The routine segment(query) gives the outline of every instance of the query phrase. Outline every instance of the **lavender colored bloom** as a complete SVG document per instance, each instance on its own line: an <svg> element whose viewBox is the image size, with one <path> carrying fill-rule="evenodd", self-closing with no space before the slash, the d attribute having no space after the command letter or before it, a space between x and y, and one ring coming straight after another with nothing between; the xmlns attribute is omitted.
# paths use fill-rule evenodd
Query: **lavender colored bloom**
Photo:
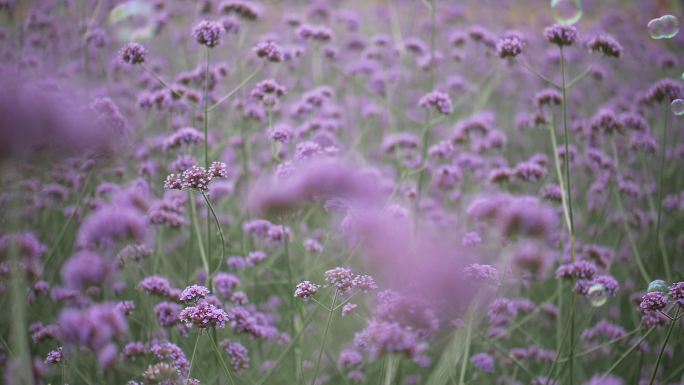
<svg viewBox="0 0 684 385"><path fill-rule="evenodd" d="M237 372L240 372L249 368L250 367L248 351L242 344L236 342L232 342L228 340L223 340L219 344L224 350L227 353L231 367Z"/></svg>
<svg viewBox="0 0 684 385"><path fill-rule="evenodd" d="M64 348L60 347L55 350L49 351L45 360L45 364L50 365L55 365L63 362L64 358L63 353L63 349Z"/></svg>
<svg viewBox="0 0 684 385"><path fill-rule="evenodd" d="M106 283L111 275L112 271L112 265L95 253L85 250L76 253L67 260L63 266L61 271L62 279L67 287L83 291L91 287L100 287Z"/></svg>
<svg viewBox="0 0 684 385"><path fill-rule="evenodd" d="M612 36L602 34L594 37L587 42L587 47L593 52L599 52L608 57L620 58L623 48Z"/></svg>
<svg viewBox="0 0 684 385"><path fill-rule="evenodd" d="M122 62L127 63L133 65L137 64L141 64L145 62L147 54L146 48L140 44L131 42L126 44L120 49L119 53L119 57Z"/></svg>
<svg viewBox="0 0 684 385"><path fill-rule="evenodd" d="M403 327L398 322L390 322L375 320L371 320L362 331L356 334L355 339L355 345L360 349L368 352L369 356L372 361L376 360L385 354L402 354L411 359L418 358L426 349L426 344L419 339L415 332Z"/></svg>
<svg viewBox="0 0 684 385"><path fill-rule="evenodd" d="M169 328L175 326L180 322L180 317L179 319L181 309L179 305L175 303L171 302L161 302L154 307L154 312L158 322L162 327Z"/></svg>
<svg viewBox="0 0 684 385"><path fill-rule="evenodd" d="M663 102L669 103L676 99L684 98L684 88L679 81L671 79L662 79L653 84L644 94L641 99L642 102L648 104L655 104Z"/></svg>
<svg viewBox="0 0 684 385"><path fill-rule="evenodd" d="M654 291L645 294L642 298L639 308L642 314L647 314L656 312L660 310L664 309L668 302L667 297L663 293L658 291Z"/></svg>
<svg viewBox="0 0 684 385"><path fill-rule="evenodd" d="M493 373L495 368L494 358L490 355L486 353L478 353L471 357L470 361L474 366L483 372L488 373Z"/></svg>
<svg viewBox="0 0 684 385"><path fill-rule="evenodd" d="M156 295L165 297L169 295L171 290L171 286L169 282L166 278L159 276L150 276L145 278L138 284L138 288L152 295Z"/></svg>
<svg viewBox="0 0 684 385"><path fill-rule="evenodd" d="M128 342L124 347L122 353L124 357L128 360L133 360L137 358L142 357L147 353L146 345L141 342Z"/></svg>
<svg viewBox="0 0 684 385"><path fill-rule="evenodd" d="M668 293L669 297L673 300L677 302L680 306L684 307L684 282L676 282L669 286Z"/></svg>
<svg viewBox="0 0 684 385"><path fill-rule="evenodd" d="M525 45L525 42L522 37L518 34L513 32L509 32L497 41L496 46L496 54L501 58L514 58L520 54L521 54Z"/></svg>
<svg viewBox="0 0 684 385"><path fill-rule="evenodd" d="M187 307L181 311L180 316L181 321L190 326L194 324L201 329L205 329L210 327L223 328L228 320L228 314L222 309L218 308L204 299L199 301L196 305Z"/></svg>
<svg viewBox="0 0 684 385"><path fill-rule="evenodd" d="M181 293L179 300L186 303L192 302L196 302L201 299L205 298L209 294L209 290L206 287L197 285L192 285L185 288Z"/></svg>
<svg viewBox="0 0 684 385"><path fill-rule="evenodd" d="M132 241L141 243L147 240L148 230L147 220L144 215L132 208L126 207L122 207L106 206L96 211L85 219L79 229L76 242L79 247L92 249L101 246L110 246L122 241Z"/></svg>
<svg viewBox="0 0 684 385"><path fill-rule="evenodd" d="M240 18L251 21L257 20L261 15L263 11L260 6L256 3L251 1L241 0L226 0L219 5L219 9L221 13L228 14L237 14Z"/></svg>
<svg viewBox="0 0 684 385"><path fill-rule="evenodd" d="M239 286L241 282L239 277L233 274L219 272L214 276L213 282L219 294L222 298L226 299L230 298L234 290Z"/></svg>
<svg viewBox="0 0 684 385"><path fill-rule="evenodd" d="M319 288L319 286L308 281L304 281L296 285L294 296L301 298L306 301L310 297L316 294Z"/></svg>
<svg viewBox="0 0 684 385"><path fill-rule="evenodd" d="M162 360L169 361L174 372L180 372L181 375L186 375L189 368L189 363L182 349L178 346L170 342L164 341L154 341L150 346L149 350L157 359Z"/></svg>
<svg viewBox="0 0 684 385"><path fill-rule="evenodd" d="M348 315L358 307L359 306L353 303L348 303L343 306L341 313L342 316L345 317Z"/></svg>
<svg viewBox="0 0 684 385"><path fill-rule="evenodd" d="M577 28L571 25L565 25L557 24L552 26L548 27L544 30L544 35L549 42L556 45L560 47L572 45L575 41L577 37Z"/></svg>
<svg viewBox="0 0 684 385"><path fill-rule="evenodd" d="M194 128L190 127L184 127L175 132L164 140L162 146L163 149L166 150L178 148L184 145L195 144L200 143L203 139L203 135L199 131Z"/></svg>
<svg viewBox="0 0 684 385"><path fill-rule="evenodd" d="M563 264L557 268L556 273L556 278L567 279L590 279L594 277L597 273L597 267L592 263L588 261L575 261L577 262Z"/></svg>
<svg viewBox="0 0 684 385"><path fill-rule="evenodd" d="M192 35L198 44L207 46L208 48L212 48L217 46L221 43L223 31L223 27L220 23L212 21L203 20L193 28Z"/></svg>
<svg viewBox="0 0 684 385"><path fill-rule="evenodd" d="M433 91L420 98L418 105L423 108L428 109L433 109L442 114L446 115L450 115L453 111L453 107L451 99L448 94L444 93L440 91Z"/></svg>
<svg viewBox="0 0 684 385"><path fill-rule="evenodd" d="M325 279L328 284L333 286L341 291L345 291L352 287L353 283L354 274L352 273L351 269L339 267L329 270L325 271Z"/></svg>
<svg viewBox="0 0 684 385"><path fill-rule="evenodd" d="M494 283L498 283L498 273L497 269L490 265L486 265L478 264L473 263L468 265L464 268L464 272L469 279L479 282L490 281Z"/></svg>
<svg viewBox="0 0 684 385"><path fill-rule="evenodd" d="M374 290L378 288L378 286L372 277L368 275L355 275L352 279L351 286L365 293L369 292L370 290ZM343 290L345 290L338 286L345 284L337 279L335 279L335 283L333 285ZM328 276L326 271L326 279L328 282ZM344 281L347 279L343 278L340 280Z"/></svg>
<svg viewBox="0 0 684 385"><path fill-rule="evenodd" d="M91 306L84 309L65 309L59 314L60 338L66 345L84 347L96 352L99 363L103 366L111 366L116 358L117 347L112 341L115 337L124 335L128 329L124 316L119 312L114 304L104 303Z"/></svg>
<svg viewBox="0 0 684 385"><path fill-rule="evenodd" d="M256 45L253 50L259 58L264 58L269 61L274 63L278 63L284 60L284 56L283 51L281 47L275 43L271 41L265 41L267 42L262 42Z"/></svg>

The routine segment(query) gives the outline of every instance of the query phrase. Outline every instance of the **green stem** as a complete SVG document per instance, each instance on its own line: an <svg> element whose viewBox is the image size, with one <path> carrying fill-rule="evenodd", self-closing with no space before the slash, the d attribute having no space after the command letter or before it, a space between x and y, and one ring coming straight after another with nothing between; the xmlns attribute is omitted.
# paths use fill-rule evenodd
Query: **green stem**
<svg viewBox="0 0 684 385"><path fill-rule="evenodd" d="M461 362L461 366L459 378L459 385L465 385L465 378L470 351L470 344L472 328L472 313L468 318L466 326L466 331L465 350Z"/></svg>
<svg viewBox="0 0 684 385"><path fill-rule="evenodd" d="M191 357L191 358L188 370L188 374L187 374L185 383L187 384L192 372L193 364L197 349L199 340L202 332L198 332L198 333Z"/></svg>
<svg viewBox="0 0 684 385"><path fill-rule="evenodd" d="M650 283L650 279L633 236L630 230L621 196L618 191L617 186L614 186L613 191L620 212L621 220L632 250L635 256L638 268L646 284ZM614 140L611 141L614 160L617 172L619 172L620 164L617 148Z"/></svg>
<svg viewBox="0 0 684 385"><path fill-rule="evenodd" d="M552 145L552 153L554 158L554 162L557 175L559 181L559 185L561 192L561 197L563 212L568 231L570 231L571 225L568 207L568 199L565 187L565 183L563 179L563 174L561 170L561 165L560 160L558 154L558 147L555 129L552 124L551 126L550 124L549 129ZM566 160L568 157L566 153Z"/></svg>
<svg viewBox="0 0 684 385"><path fill-rule="evenodd" d="M623 361L655 330L655 328L651 328L623 354L620 357L603 375L602 378L606 377Z"/></svg>
<svg viewBox="0 0 684 385"><path fill-rule="evenodd" d="M265 64L262 64L254 71L249 75L235 88L215 103L209 107L208 112L212 111L216 108L221 104L230 98L242 88L253 78L262 70Z"/></svg>
<svg viewBox="0 0 684 385"><path fill-rule="evenodd" d="M198 243L200 251L200 254L204 268L208 276L210 273L210 269L208 260L204 249L201 232L198 219L196 210L194 197L193 193L189 191L189 195L190 203L189 201L191 215L193 226L195 230Z"/></svg>
<svg viewBox="0 0 684 385"><path fill-rule="evenodd" d="M217 356L217 358L221 363L222 368L224 372L228 378L231 385L235 385L235 383L229 370L225 360L223 357L219 348L211 334L208 334L209 338L212 343L215 352Z"/></svg>
<svg viewBox="0 0 684 385"><path fill-rule="evenodd" d="M562 107L563 129L564 137L565 159L565 172L567 192L568 209L570 229L570 245L571 261L575 261L575 234L573 213L572 200L572 190L570 174L570 157L569 146L568 123L568 116L567 106L568 102L567 95L567 89L565 75L565 59L563 49L561 45L560 50L560 60L562 80Z"/></svg>
<svg viewBox="0 0 684 385"><path fill-rule="evenodd" d="M385 369L383 385L392 385L392 381L397 367L397 357L390 354L386 357L386 361Z"/></svg>
<svg viewBox="0 0 684 385"><path fill-rule="evenodd" d="M226 256L225 243L224 234L220 222L214 209L209 199L204 191L200 191L214 220L217 228L221 243L222 253L219 263L216 268L211 274L213 276L219 269L223 260Z"/></svg>
<svg viewBox="0 0 684 385"><path fill-rule="evenodd" d="M649 385L653 385L655 378L665 350L668 343L673 330L676 323L675 321L671 321L667 332L666 337L662 344L654 367L649 380ZM681 308L677 307L676 313L674 318L676 319L678 317L680 309Z"/></svg>
<svg viewBox="0 0 684 385"><path fill-rule="evenodd" d="M204 100L203 123L204 145L204 154L205 168L209 169L209 158L208 137L209 115L208 109L209 107L209 73L210 53L210 49L208 46L206 49L205 73L204 92ZM211 260L212 254L211 241L211 226L210 211L214 212L203 191L202 194L207 202L207 216L206 221L207 235L207 258ZM210 271L207 270L209 288L211 286Z"/></svg>
<svg viewBox="0 0 684 385"><path fill-rule="evenodd" d="M664 115L664 121L662 145L660 162L659 173L658 202L657 203L658 207L656 225L656 249L663 248L658 241L660 236L663 194L664 186L664 173L667 143L668 119L670 113L668 104L665 102ZM671 281L671 274L669 262L665 256L666 255L662 253L664 266L668 280L668 282Z"/></svg>
<svg viewBox="0 0 684 385"><path fill-rule="evenodd" d="M320 346L320 350L314 370L313 377L311 381L311 385L315 385L315 383L319 369L324 350L325 343L332 319L334 314L332 310L335 306L335 303L338 295L338 291L336 288L333 297L332 305L330 307L331 310L329 311L327 320Z"/></svg>

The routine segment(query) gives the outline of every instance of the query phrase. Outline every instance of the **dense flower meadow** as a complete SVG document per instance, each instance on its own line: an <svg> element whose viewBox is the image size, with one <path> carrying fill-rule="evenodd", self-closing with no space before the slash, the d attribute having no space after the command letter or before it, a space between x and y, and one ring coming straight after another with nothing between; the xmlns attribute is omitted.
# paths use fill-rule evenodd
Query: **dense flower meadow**
<svg viewBox="0 0 684 385"><path fill-rule="evenodd" d="M684 385L684 33L678 34L684 6L675 0L313 0L0 0L0 366L3 384L252 385L282 384L519 385Z"/></svg>

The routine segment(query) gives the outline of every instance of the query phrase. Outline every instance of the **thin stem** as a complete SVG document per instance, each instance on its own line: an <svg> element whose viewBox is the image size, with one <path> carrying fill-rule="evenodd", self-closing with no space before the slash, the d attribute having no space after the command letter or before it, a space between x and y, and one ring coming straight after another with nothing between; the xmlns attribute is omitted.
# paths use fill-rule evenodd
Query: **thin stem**
<svg viewBox="0 0 684 385"><path fill-rule="evenodd" d="M292 339L288 345L281 353L275 361L273 367L266 373L257 381L254 383L257 385L263 385L270 377L273 373L279 366L280 363L288 353L294 346L296 342L303 333L314 318L318 308L314 308L314 309L309 316L297 333L292 338Z"/></svg>
<svg viewBox="0 0 684 385"><path fill-rule="evenodd" d="M214 220L217 228L221 243L222 253L220 260L218 265L212 274L212 275L216 273L219 269L222 261L226 256L225 243L224 234L220 223L216 213L209 199L204 191L200 191Z"/></svg>
<svg viewBox="0 0 684 385"><path fill-rule="evenodd" d="M185 383L187 384L190 377L193 366L193 364L197 349L199 340L202 332L198 332L198 333L191 357L190 363L189 365L188 372Z"/></svg>
<svg viewBox="0 0 684 385"><path fill-rule="evenodd" d="M603 375L602 378L606 377L623 361L655 330L655 328L651 328L623 354L620 357Z"/></svg>
<svg viewBox="0 0 684 385"><path fill-rule="evenodd" d="M209 115L208 106L209 108L209 73L210 53L210 49L208 46L205 51L206 52L205 63L204 102L203 119L204 151L205 168L209 169L209 158L208 137ZM207 238L207 256L210 260L212 256L211 237L211 219L209 218L210 210L213 214L213 209L211 206L203 191L202 194L207 204L207 216L206 220ZM211 287L211 276L208 277L209 285ZM220 231L220 226L217 219L217 225ZM207 271L208 276L211 271ZM225 256L225 250L223 256Z"/></svg>
<svg viewBox="0 0 684 385"><path fill-rule="evenodd" d="M568 208L570 229L570 245L571 261L575 261L575 238L574 223L572 201L572 191L570 173L570 164L569 141L568 132L567 89L565 77L565 59L563 49L561 45L560 50L560 58L562 81L562 106L563 128L564 136L565 158L565 172L567 192Z"/></svg>
<svg viewBox="0 0 684 385"><path fill-rule="evenodd" d="M91 174L92 173L88 173L84 182L83 188L74 206L73 210L70 215L64 223L58 234L57 238L52 246L48 252L43 265L46 268L53 257L65 234L67 229L72 222L76 216L82 202L88 190L88 186ZM31 286L35 285L35 284L39 278L35 278Z"/></svg>
<svg viewBox="0 0 684 385"><path fill-rule="evenodd" d="M208 111L211 112L221 104L230 98L242 88L253 78L262 70L265 65L262 63L259 67L244 79L239 85L208 108Z"/></svg>
<svg viewBox="0 0 684 385"><path fill-rule="evenodd" d="M204 248L203 244L201 231L199 227L199 223L196 210L194 197L192 192L189 192L190 203L190 211L193 224L196 234L200 251L200 255L207 275L211 274L210 273L209 263Z"/></svg>
<svg viewBox="0 0 684 385"><path fill-rule="evenodd" d="M519 64L529 71L531 73L536 76L541 80L547 83L557 89L561 89L561 87L551 80L537 71L524 61L523 60L519 60Z"/></svg>
<svg viewBox="0 0 684 385"><path fill-rule="evenodd" d="M549 128L551 138L553 158L561 192L561 199L564 217L569 232L570 231L571 225L569 214L565 184L563 178L563 174L561 170L561 165L560 160L558 154L558 147L555 129L551 124ZM566 153L566 159L569 157Z"/></svg>
<svg viewBox="0 0 684 385"><path fill-rule="evenodd" d="M591 71L592 67L590 64L584 71L568 83L566 87L569 89L573 87L574 85L580 81Z"/></svg>
<svg viewBox="0 0 684 385"><path fill-rule="evenodd" d="M390 354L386 356L386 360L384 378L383 385L391 385L397 366L397 357Z"/></svg>
<svg viewBox="0 0 684 385"><path fill-rule="evenodd" d="M662 344L654 367L649 380L649 385L653 385L660 364L665 350L668 343L676 322L671 321L667 332L666 337ZM675 317L676 319L679 314L680 309L681 308L677 307Z"/></svg>
<svg viewBox="0 0 684 385"><path fill-rule="evenodd" d="M315 383L320 365L324 350L325 343L332 319L334 313L330 309L323 336L321 341L319 354L317 360L314 370L313 377L311 381L311 385L315 385ZM335 306L335 303L338 295L338 291L336 288L333 297L332 305L330 307L332 310Z"/></svg>
<svg viewBox="0 0 684 385"><path fill-rule="evenodd" d="M147 67L143 62L142 64L140 64L141 68L155 79L162 86L171 92L174 96L178 98L182 98L184 96L183 95L174 90L171 86L166 83L163 79L153 71ZM187 101L190 103L194 105L194 103L190 101Z"/></svg>
<svg viewBox="0 0 684 385"><path fill-rule="evenodd" d="M221 363L222 368L224 372L228 378L231 385L235 385L235 383L224 359L219 348L211 334L208 334L209 338L212 343L214 349L218 359Z"/></svg>
<svg viewBox="0 0 684 385"><path fill-rule="evenodd" d="M465 385L465 377L467 369L467 365L470 352L470 342L472 330L472 313L468 318L466 326L466 331L465 350L461 362L461 366L459 378L459 385Z"/></svg>
<svg viewBox="0 0 684 385"><path fill-rule="evenodd" d="M657 203L658 207L656 225L656 249L663 248L658 241L660 236L663 194L664 186L664 173L667 142L668 121L669 113L669 107L667 103L664 103L664 121L662 145L660 162L659 173L658 201ZM668 280L671 281L671 273L669 263L664 253L663 255L662 253L664 266Z"/></svg>
<svg viewBox="0 0 684 385"><path fill-rule="evenodd" d="M628 224L623 202L616 185L613 190L613 192L620 212L621 220L633 253L634 253L636 259L637 265L644 280L647 285L650 281L649 275L647 272L639 251ZM616 169L619 173L620 163L617 148L614 139L612 142L611 140L614 161L616 166Z"/></svg>

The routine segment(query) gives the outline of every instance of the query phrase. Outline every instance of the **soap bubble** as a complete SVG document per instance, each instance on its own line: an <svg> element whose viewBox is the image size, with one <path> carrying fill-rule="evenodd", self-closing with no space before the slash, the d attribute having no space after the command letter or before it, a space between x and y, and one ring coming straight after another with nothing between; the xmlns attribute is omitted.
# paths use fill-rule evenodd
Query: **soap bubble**
<svg viewBox="0 0 684 385"><path fill-rule="evenodd" d="M647 292L659 292L666 293L668 290L668 286L666 282L662 280L655 280L651 282L650 282L647 289Z"/></svg>
<svg viewBox="0 0 684 385"><path fill-rule="evenodd" d="M111 10L108 17L109 24L113 27L114 33L117 39L121 42L137 41L146 40L154 36L155 24L152 17L154 11L152 5L147 2L136 0L131 0L118 5Z"/></svg>
<svg viewBox="0 0 684 385"><path fill-rule="evenodd" d="M678 116L684 115L684 99L676 99L672 101L671 106L672 113Z"/></svg>
<svg viewBox="0 0 684 385"><path fill-rule="evenodd" d="M648 23L647 27L651 38L656 39L668 39L672 38L678 34L679 30L679 23L677 17L670 15L665 15L658 18L653 19Z"/></svg>
<svg viewBox="0 0 684 385"><path fill-rule="evenodd" d="M562 24L571 25L576 23L583 17L582 4L581 0L551 0L550 6L551 4L552 15L556 22Z"/></svg>
<svg viewBox="0 0 684 385"><path fill-rule="evenodd" d="M603 284L597 283L588 288L587 297L588 297L591 305L595 307L599 307L606 303L608 296L607 290Z"/></svg>

